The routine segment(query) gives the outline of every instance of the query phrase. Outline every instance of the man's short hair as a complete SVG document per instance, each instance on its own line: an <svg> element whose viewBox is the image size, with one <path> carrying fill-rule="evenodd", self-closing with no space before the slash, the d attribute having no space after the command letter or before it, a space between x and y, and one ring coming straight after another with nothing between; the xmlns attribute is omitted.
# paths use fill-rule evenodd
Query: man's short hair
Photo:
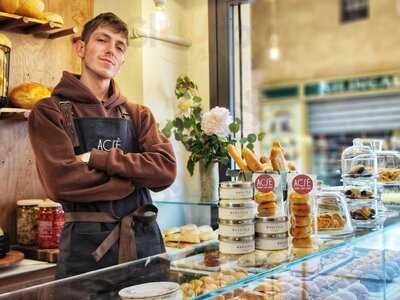
<svg viewBox="0 0 400 300"><path fill-rule="evenodd" d="M129 32L127 24L116 15L110 12L102 13L98 15L94 18L87 22L84 26L81 36L82 41L87 42L92 34L98 27L103 26L108 26L114 29L118 33L122 33L122 34L126 40L127 44L129 39Z"/></svg>

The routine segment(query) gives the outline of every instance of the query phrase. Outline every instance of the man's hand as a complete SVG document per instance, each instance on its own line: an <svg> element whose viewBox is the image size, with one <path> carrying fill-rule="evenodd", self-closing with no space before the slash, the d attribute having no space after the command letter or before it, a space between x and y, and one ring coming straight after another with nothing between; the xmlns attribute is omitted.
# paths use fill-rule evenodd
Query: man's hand
<svg viewBox="0 0 400 300"><path fill-rule="evenodd" d="M90 158L91 152L89 152L79 155L76 156L77 159L82 161L86 163L88 163Z"/></svg>

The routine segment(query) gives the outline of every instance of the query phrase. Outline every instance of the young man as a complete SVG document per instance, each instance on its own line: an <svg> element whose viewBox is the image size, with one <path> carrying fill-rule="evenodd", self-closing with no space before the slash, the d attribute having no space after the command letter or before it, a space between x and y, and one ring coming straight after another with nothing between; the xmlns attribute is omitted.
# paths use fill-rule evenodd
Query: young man
<svg viewBox="0 0 400 300"><path fill-rule="evenodd" d="M153 116L148 108L127 102L120 93L113 79L123 63L128 44L128 32L126 24L111 12L98 15L84 26L81 38L76 45L77 53L81 60L81 76L65 72L50 97L40 101L30 114L29 121L29 135L36 159L38 173L45 190L52 199L62 203L65 213L65 224L60 240L60 254L58 259L57 276L61 278L160 253L165 250L159 228L155 220L158 210L152 205L148 189L155 191L161 191L172 184L176 175L176 162L171 144L158 130Z"/></svg>

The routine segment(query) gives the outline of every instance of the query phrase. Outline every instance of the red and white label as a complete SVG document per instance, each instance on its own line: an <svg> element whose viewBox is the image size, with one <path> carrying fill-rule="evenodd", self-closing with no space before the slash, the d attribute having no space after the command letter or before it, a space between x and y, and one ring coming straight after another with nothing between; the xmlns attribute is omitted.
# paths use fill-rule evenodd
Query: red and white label
<svg viewBox="0 0 400 300"><path fill-rule="evenodd" d="M307 194L311 192L313 188L313 182L312 178L306 175L298 175L294 177L292 183L292 187L294 191L300 194Z"/></svg>
<svg viewBox="0 0 400 300"><path fill-rule="evenodd" d="M259 191L265 193L273 191L275 188L275 181L273 177L269 175L261 175L257 177L255 181L255 189Z"/></svg>

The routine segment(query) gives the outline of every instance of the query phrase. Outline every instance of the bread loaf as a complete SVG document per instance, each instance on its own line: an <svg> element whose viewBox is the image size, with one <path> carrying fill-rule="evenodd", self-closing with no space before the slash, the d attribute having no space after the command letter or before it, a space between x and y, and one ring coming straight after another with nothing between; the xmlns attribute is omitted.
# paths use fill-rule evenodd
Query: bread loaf
<svg viewBox="0 0 400 300"><path fill-rule="evenodd" d="M40 19L42 18L42 14L45 8L45 5L43 1L39 0L21 0L19 5L15 13L19 15L24 16Z"/></svg>
<svg viewBox="0 0 400 300"><path fill-rule="evenodd" d="M18 86L13 89L10 94L10 99L13 105L16 107L27 109L32 109L35 105L38 102L42 99L50 96L51 94L50 89L38 83L30 82L32 83L25 83Z"/></svg>
<svg viewBox="0 0 400 300"><path fill-rule="evenodd" d="M286 158L285 160L284 154L279 142L274 140L273 145L271 151L270 158L274 171L285 172L288 170L287 167Z"/></svg>
<svg viewBox="0 0 400 300"><path fill-rule="evenodd" d="M14 14L19 6L20 2L19 0L0 0L0 10L4 12Z"/></svg>
<svg viewBox="0 0 400 300"><path fill-rule="evenodd" d="M240 170L244 171L248 171L248 168L246 164L240 156L234 145L230 144L227 145L227 150L229 154L232 158L237 163Z"/></svg>
<svg viewBox="0 0 400 300"><path fill-rule="evenodd" d="M255 155L251 150L247 148L243 148L242 153L245 160L249 169L254 172L263 170L262 169L262 166Z"/></svg>
<svg viewBox="0 0 400 300"><path fill-rule="evenodd" d="M42 19L48 21L48 22L52 22L60 24L64 24L64 21L62 16L52 12L47 12L47 11L42 13Z"/></svg>

